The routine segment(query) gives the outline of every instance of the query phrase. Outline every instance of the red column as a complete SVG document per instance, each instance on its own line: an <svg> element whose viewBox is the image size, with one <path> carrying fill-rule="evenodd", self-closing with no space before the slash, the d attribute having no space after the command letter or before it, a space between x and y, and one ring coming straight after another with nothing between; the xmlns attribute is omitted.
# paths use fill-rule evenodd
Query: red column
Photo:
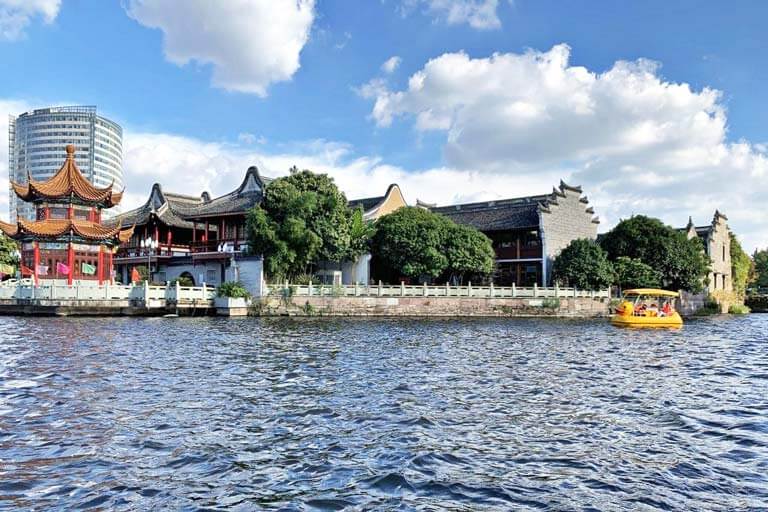
<svg viewBox="0 0 768 512"><path fill-rule="evenodd" d="M203 236L203 241L206 242L208 241L209 226L209 222L210 221L206 220L205 225L205 232Z"/></svg>
<svg viewBox="0 0 768 512"><path fill-rule="evenodd" d="M39 251L39 242L35 241L34 244L34 249L33 272L33 281L36 287L39 283L38 271L39 259L40 256Z"/></svg>
<svg viewBox="0 0 768 512"><path fill-rule="evenodd" d="M225 240L225 221L222 217L219 229L219 237L217 237L221 240Z"/></svg>
<svg viewBox="0 0 768 512"><path fill-rule="evenodd" d="M72 243L70 241L68 248L68 263L69 269L68 280L68 284L70 287L73 283L74 265L74 248Z"/></svg>
<svg viewBox="0 0 768 512"><path fill-rule="evenodd" d="M104 260L103 245L99 245L98 261L97 268L97 272L98 284L101 285L103 281L103 266Z"/></svg>
<svg viewBox="0 0 768 512"><path fill-rule="evenodd" d="M170 226L168 226L167 235L167 244L168 254L171 255L172 253L172 231Z"/></svg>
<svg viewBox="0 0 768 512"><path fill-rule="evenodd" d="M196 222L193 222L192 235L192 240L194 244L196 241Z"/></svg>
<svg viewBox="0 0 768 512"><path fill-rule="evenodd" d="M238 235L238 224L239 223L235 222L234 227L234 238L235 242L234 245L234 249L237 250L238 248L238 240L239 242Z"/></svg>
<svg viewBox="0 0 768 512"><path fill-rule="evenodd" d="M160 254L161 249L160 248L159 228L158 224L155 227L155 231L154 238L157 244L157 254Z"/></svg>

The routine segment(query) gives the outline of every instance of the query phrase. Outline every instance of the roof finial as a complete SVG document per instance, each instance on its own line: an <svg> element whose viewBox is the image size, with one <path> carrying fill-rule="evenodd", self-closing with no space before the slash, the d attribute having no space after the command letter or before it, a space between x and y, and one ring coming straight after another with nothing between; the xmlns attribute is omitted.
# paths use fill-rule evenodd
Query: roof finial
<svg viewBox="0 0 768 512"><path fill-rule="evenodd" d="M66 147L67 159L74 159L75 147L73 144L67 144Z"/></svg>

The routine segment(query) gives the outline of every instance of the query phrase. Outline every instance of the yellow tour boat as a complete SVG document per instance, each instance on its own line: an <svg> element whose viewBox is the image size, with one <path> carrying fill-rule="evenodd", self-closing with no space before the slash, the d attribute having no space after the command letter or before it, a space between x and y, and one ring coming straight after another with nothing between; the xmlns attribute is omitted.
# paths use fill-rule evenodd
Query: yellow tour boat
<svg viewBox="0 0 768 512"><path fill-rule="evenodd" d="M616 312L611 317L611 323L616 326L629 327L648 327L677 328L682 327L683 321L680 315L674 308L674 301L680 295L676 292L658 289L633 289L624 291L622 303L616 308Z"/></svg>

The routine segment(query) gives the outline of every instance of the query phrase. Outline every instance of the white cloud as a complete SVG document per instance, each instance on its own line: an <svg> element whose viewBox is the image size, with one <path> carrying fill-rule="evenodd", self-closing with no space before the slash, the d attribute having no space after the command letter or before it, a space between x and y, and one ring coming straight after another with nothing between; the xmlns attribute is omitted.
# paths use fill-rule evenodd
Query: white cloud
<svg viewBox="0 0 768 512"><path fill-rule="evenodd" d="M393 56L388 59L382 64L381 69L384 73L390 74L394 72L399 66L402 60L399 56Z"/></svg>
<svg viewBox="0 0 768 512"><path fill-rule="evenodd" d="M24 31L34 17L41 17L44 23L49 24L53 22L57 16L60 8L61 0L0 0L0 40L14 41L24 36Z"/></svg>
<svg viewBox="0 0 768 512"><path fill-rule="evenodd" d="M266 96L269 84L290 80L300 66L300 54L307 41L315 17L314 0L229 0L225 2L212 2L208 0L186 0L182 4L175 0L128 0L127 13L144 26L160 29L163 33L164 51L167 59L180 67L194 60L201 64L210 64L213 68L212 82L214 86L230 90Z"/></svg>
<svg viewBox="0 0 768 512"><path fill-rule="evenodd" d="M666 81L658 75L658 65L650 61L618 62L602 74L569 63L570 47L559 44L547 52L529 51L523 54L495 54L487 58L472 58L464 53L447 53L427 62L423 68L411 76L406 89L391 92L381 80L374 80L357 90L375 100L371 116L383 128L400 118L411 119L417 132L445 132L444 156L446 164L453 168L505 176L514 181L556 171L564 177L585 186L607 225L633 213L647 213L682 226L690 213L698 223L708 224L715 207L729 214L734 229L754 244L768 245L768 210L759 207L768 191L768 158L762 146L727 140L727 116L719 91L707 88L696 92L687 84Z"/></svg>
<svg viewBox="0 0 768 512"><path fill-rule="evenodd" d="M417 8L421 8L429 15L449 25L467 24L473 28L480 30L499 29L501 24L497 14L499 0L403 0L399 10L405 15Z"/></svg>

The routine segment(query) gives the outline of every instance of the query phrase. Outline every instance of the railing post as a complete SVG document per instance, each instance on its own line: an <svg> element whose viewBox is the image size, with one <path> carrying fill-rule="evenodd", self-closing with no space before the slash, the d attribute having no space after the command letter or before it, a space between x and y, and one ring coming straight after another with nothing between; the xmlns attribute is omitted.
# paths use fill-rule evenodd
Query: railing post
<svg viewBox="0 0 768 512"><path fill-rule="evenodd" d="M404 281L401 281L401 296L405 296L405 288Z"/></svg>
<svg viewBox="0 0 768 512"><path fill-rule="evenodd" d="M175 298L177 305L180 301L181 291L181 287L179 282L177 278L175 285L175 294L176 296Z"/></svg>
<svg viewBox="0 0 768 512"><path fill-rule="evenodd" d="M533 296L534 298L538 297L538 287L537 283L534 283L533 290Z"/></svg>
<svg viewBox="0 0 768 512"><path fill-rule="evenodd" d="M472 295L472 286L471 281L468 281L468 295L466 296L471 297Z"/></svg>
<svg viewBox="0 0 768 512"><path fill-rule="evenodd" d="M144 283L143 289L144 295L144 299L145 307L149 308L149 285L148 280L145 280Z"/></svg>
<svg viewBox="0 0 768 512"><path fill-rule="evenodd" d="M448 297L450 296L450 288L449 283L450 282L446 281L445 288L445 296Z"/></svg>
<svg viewBox="0 0 768 512"><path fill-rule="evenodd" d="M202 285L202 290L203 300L206 300L207 298L207 286L205 282L203 282Z"/></svg>
<svg viewBox="0 0 768 512"><path fill-rule="evenodd" d="M383 281L379 280L378 285L378 296L381 297L382 295L382 282Z"/></svg>
<svg viewBox="0 0 768 512"><path fill-rule="evenodd" d="M313 295L312 290L312 280L310 276L308 284L308 296L310 297Z"/></svg>
<svg viewBox="0 0 768 512"><path fill-rule="evenodd" d="M359 296L359 290L358 283L359 282L355 281L354 286L354 296Z"/></svg>
<svg viewBox="0 0 768 512"><path fill-rule="evenodd" d="M573 297L576 298L578 297L577 288L575 285L573 288Z"/></svg>
<svg viewBox="0 0 768 512"><path fill-rule="evenodd" d="M516 298L517 296L516 284L514 281L512 284L512 298Z"/></svg>
<svg viewBox="0 0 768 512"><path fill-rule="evenodd" d="M493 298L494 296L494 285L492 281L490 284L489 295L490 293L490 298Z"/></svg>
<svg viewBox="0 0 768 512"><path fill-rule="evenodd" d="M109 291L110 281L106 281L104 285L104 298L105 300L109 300Z"/></svg>
<svg viewBox="0 0 768 512"><path fill-rule="evenodd" d="M559 283L555 283L555 298L559 298Z"/></svg>

